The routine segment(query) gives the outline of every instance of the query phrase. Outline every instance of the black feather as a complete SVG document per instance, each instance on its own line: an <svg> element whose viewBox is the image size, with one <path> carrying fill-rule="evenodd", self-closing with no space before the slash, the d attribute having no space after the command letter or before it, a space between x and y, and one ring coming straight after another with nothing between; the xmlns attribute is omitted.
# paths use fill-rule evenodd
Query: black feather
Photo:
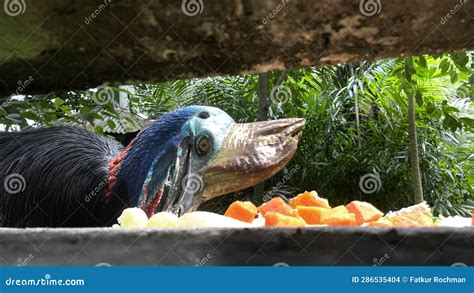
<svg viewBox="0 0 474 293"><path fill-rule="evenodd" d="M0 226L19 227L50 226L55 227L99 226L110 225L126 205L128 200L114 197L106 207L98 201L107 184L108 176L108 163L122 151L123 146L112 140L100 136L83 129L72 127L54 127L28 130L19 132L0 132ZM15 185L14 179L18 180Z"/></svg>

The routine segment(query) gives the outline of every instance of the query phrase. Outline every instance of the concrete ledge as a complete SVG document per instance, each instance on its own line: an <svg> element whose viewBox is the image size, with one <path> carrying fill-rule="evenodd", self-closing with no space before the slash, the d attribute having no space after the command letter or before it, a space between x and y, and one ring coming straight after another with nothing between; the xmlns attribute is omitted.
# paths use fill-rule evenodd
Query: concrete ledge
<svg viewBox="0 0 474 293"><path fill-rule="evenodd" d="M188 266L201 265L355 265L436 265L447 266L455 264L464 265L474 265L474 228L364 228L326 227L324 228L284 229L219 229L173 230L92 228L82 229L0 229L0 264L9 266L26 265L77 265L81 266L108 265L114 266L131 265L161 266L166 265Z"/></svg>

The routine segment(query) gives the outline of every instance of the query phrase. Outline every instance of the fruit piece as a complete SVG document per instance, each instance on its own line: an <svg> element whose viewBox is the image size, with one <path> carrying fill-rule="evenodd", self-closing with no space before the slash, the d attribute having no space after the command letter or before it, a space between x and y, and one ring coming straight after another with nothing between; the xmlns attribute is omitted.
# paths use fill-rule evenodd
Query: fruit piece
<svg viewBox="0 0 474 293"><path fill-rule="evenodd" d="M306 191L303 193L299 194L295 197L291 199L290 200L290 206L294 208L298 206L309 206L327 208L329 209L330 207L327 199L322 198L321 199L315 191L308 192Z"/></svg>
<svg viewBox="0 0 474 293"><path fill-rule="evenodd" d="M256 214L257 216L258 211L257 207L250 202L248 201L243 202L241 201L234 201L228 208L224 215L228 217L236 219L245 222L252 223L255 218Z"/></svg>
<svg viewBox="0 0 474 293"><path fill-rule="evenodd" d="M308 206L297 206L297 210L300 217L308 224L314 225L317 224L321 224L321 213L326 210L328 210L328 209L320 207Z"/></svg>
<svg viewBox="0 0 474 293"><path fill-rule="evenodd" d="M117 221L120 225L120 226L124 228L128 228L145 227L146 226L148 222L148 218L146 214L142 209L138 208L128 208L124 210L123 210L122 214L118 217Z"/></svg>
<svg viewBox="0 0 474 293"><path fill-rule="evenodd" d="M274 212L267 212L265 215L265 226L274 227L304 227L306 222L302 219Z"/></svg>
<svg viewBox="0 0 474 293"><path fill-rule="evenodd" d="M353 201L347 205L346 206L349 212L354 214L355 216L357 226L367 222L377 221L375 220L377 220L383 216L383 213L371 204L366 202L358 201Z"/></svg>
<svg viewBox="0 0 474 293"><path fill-rule="evenodd" d="M226 216L213 213L210 212L198 211L183 214L177 222L177 227L180 228L228 228L237 227L242 228L249 227L253 227L251 224L234 219Z"/></svg>
<svg viewBox="0 0 474 293"><path fill-rule="evenodd" d="M354 225L355 223L355 215L349 212L346 207L341 205L341 206L336 207L331 209L322 210L320 220L321 224L325 224L333 226L345 226Z"/></svg>
<svg viewBox="0 0 474 293"><path fill-rule="evenodd" d="M429 206L424 202L419 204L405 208L395 212L391 212L386 215L387 218L390 219L394 226L416 227L427 226L434 226L433 217Z"/></svg>
<svg viewBox="0 0 474 293"><path fill-rule="evenodd" d="M169 212L160 212L153 215L153 216L148 219L147 227L154 228L176 228L177 226L178 217L174 214Z"/></svg>
<svg viewBox="0 0 474 293"><path fill-rule="evenodd" d="M258 209L262 214L265 218L266 213L269 212L279 213L284 215L291 216L298 216L296 211L290 206L281 198L280 197L276 197L260 206Z"/></svg>
<svg viewBox="0 0 474 293"><path fill-rule="evenodd" d="M435 226L448 227L467 227L471 226L471 218L459 216L457 214L456 216L451 216L445 217L441 216L435 223Z"/></svg>
<svg viewBox="0 0 474 293"><path fill-rule="evenodd" d="M265 218L264 218L260 216L256 218L255 218L251 224L254 227L264 227L265 225Z"/></svg>
<svg viewBox="0 0 474 293"><path fill-rule="evenodd" d="M386 217L382 217L378 219L379 220L369 222L364 224L363 225L363 226L376 227L389 227L393 226L393 224L391 220Z"/></svg>

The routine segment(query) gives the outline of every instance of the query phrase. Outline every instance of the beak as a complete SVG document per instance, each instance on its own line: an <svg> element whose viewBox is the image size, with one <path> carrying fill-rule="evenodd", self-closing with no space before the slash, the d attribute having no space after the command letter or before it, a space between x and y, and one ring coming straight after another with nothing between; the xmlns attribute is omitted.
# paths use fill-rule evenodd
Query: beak
<svg viewBox="0 0 474 293"><path fill-rule="evenodd" d="M302 134L301 130L304 125L304 119L296 118L231 125L227 132L219 152L204 168L201 174L193 173L196 168L193 164L193 153L191 149L191 141L183 140L177 160L172 172L172 183L168 194L164 194L158 210L170 211L179 216L187 212L196 210L201 203L214 197L248 188L269 178L282 169L293 157Z"/></svg>
<svg viewBox="0 0 474 293"><path fill-rule="evenodd" d="M195 175L190 173L190 166L192 159L191 143L189 139L184 139L182 143L174 166L172 172L172 183L168 193L164 195L164 198L158 210L169 211L179 216L191 210L192 206L197 206L200 204L194 202L196 198L195 194L200 192L202 189L202 184L196 188L192 189L188 188L187 185L188 178L192 177ZM198 179L201 177L196 175Z"/></svg>
<svg viewBox="0 0 474 293"><path fill-rule="evenodd" d="M299 118L240 124L233 124L228 131L221 148L218 154L206 167L203 172L203 179L204 187L200 201L205 201L217 196L233 192L247 188L259 183L271 177L283 168L292 158L297 148L297 145L302 135L301 130L304 125L304 119Z"/></svg>

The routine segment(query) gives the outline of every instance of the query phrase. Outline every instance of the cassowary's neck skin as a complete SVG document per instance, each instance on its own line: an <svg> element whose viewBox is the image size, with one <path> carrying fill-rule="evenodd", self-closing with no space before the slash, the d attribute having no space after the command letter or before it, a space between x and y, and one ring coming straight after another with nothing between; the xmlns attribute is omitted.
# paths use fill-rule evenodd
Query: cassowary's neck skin
<svg viewBox="0 0 474 293"><path fill-rule="evenodd" d="M200 109L189 107L163 115L151 125L142 131L132 142L120 164L116 177L116 181L112 189L114 193L119 194L126 191L131 205L135 206L139 206L140 195L144 192L155 193L159 190L144 190L144 183L148 180L153 180L152 184L147 185L157 188L160 187L168 175L168 168L175 162L179 144L181 139L181 131L184 124L188 121L189 117L195 114Z"/></svg>

